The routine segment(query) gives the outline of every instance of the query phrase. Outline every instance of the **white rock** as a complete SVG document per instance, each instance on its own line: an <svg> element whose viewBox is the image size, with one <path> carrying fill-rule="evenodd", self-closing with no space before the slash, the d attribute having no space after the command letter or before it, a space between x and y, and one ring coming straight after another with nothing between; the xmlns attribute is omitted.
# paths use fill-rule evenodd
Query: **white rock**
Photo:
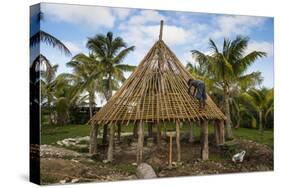
<svg viewBox="0 0 281 188"><path fill-rule="evenodd" d="M82 148L88 148L88 145L84 144L78 144L74 146L77 146L75 147Z"/></svg>
<svg viewBox="0 0 281 188"><path fill-rule="evenodd" d="M62 141L57 141L57 144L61 146L63 145Z"/></svg>
<svg viewBox="0 0 281 188"><path fill-rule="evenodd" d="M79 179L77 178L74 179L73 180L72 178L71 183L75 183L79 182Z"/></svg>
<svg viewBox="0 0 281 188"><path fill-rule="evenodd" d="M61 184L65 184L66 182L66 180L60 180L59 183Z"/></svg>
<svg viewBox="0 0 281 188"><path fill-rule="evenodd" d="M106 164L109 163L109 162L110 161L106 160L101 161Z"/></svg>
<svg viewBox="0 0 281 188"><path fill-rule="evenodd" d="M137 163L132 163L133 166L137 166Z"/></svg>
<svg viewBox="0 0 281 188"><path fill-rule="evenodd" d="M86 137L81 137L76 140L79 140L80 142L83 141L89 141L90 139L90 137L88 136L84 136Z"/></svg>
<svg viewBox="0 0 281 188"><path fill-rule="evenodd" d="M134 134L130 132L123 132L125 133L121 133L121 137L126 136L132 136Z"/></svg>

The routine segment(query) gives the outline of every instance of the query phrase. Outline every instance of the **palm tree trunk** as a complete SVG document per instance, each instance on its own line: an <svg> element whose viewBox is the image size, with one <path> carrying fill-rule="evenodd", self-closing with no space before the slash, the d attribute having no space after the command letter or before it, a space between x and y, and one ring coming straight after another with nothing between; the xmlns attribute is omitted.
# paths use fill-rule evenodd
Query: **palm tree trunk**
<svg viewBox="0 0 281 188"><path fill-rule="evenodd" d="M97 154L98 138L97 140L98 132L98 125L92 125L92 127L90 137L90 146L89 150L90 154L95 154L93 155ZM95 98L95 89L94 89L90 91L89 92L89 113L90 119L92 118L93 114L93 110Z"/></svg>
<svg viewBox="0 0 281 188"><path fill-rule="evenodd" d="M227 87L225 85L224 90L224 104L226 119L226 137L227 139L231 139L233 138L231 126L230 110L229 99L229 95Z"/></svg>
<svg viewBox="0 0 281 188"><path fill-rule="evenodd" d="M92 95L93 94L89 93L89 112L90 120L92 118L93 114L93 104Z"/></svg>
<svg viewBox="0 0 281 188"><path fill-rule="evenodd" d="M92 127L90 137L90 144L89 153L94 155L97 154L97 142L98 142L97 138L98 134L98 125L92 125Z"/></svg>
<svg viewBox="0 0 281 188"><path fill-rule="evenodd" d="M47 98L48 102L47 100L47 107L48 105L47 109L48 107L49 119L49 124L52 125L53 124L52 117L52 113L51 104L51 100L49 96Z"/></svg>
<svg viewBox="0 0 281 188"><path fill-rule="evenodd" d="M115 129L115 125L113 124L110 125L110 129L109 144L108 149L107 160L110 162L114 161L113 160L114 140Z"/></svg>
<svg viewBox="0 0 281 188"><path fill-rule="evenodd" d="M238 117L237 116L238 120L237 118L237 123L235 127L236 128L240 128L240 123L241 119Z"/></svg>
<svg viewBox="0 0 281 188"><path fill-rule="evenodd" d="M108 82L108 86L107 91L108 89L107 102L108 102L112 95L111 79L111 75L109 75ZM102 143L105 144L107 143L107 137L108 127L109 126L105 125L103 127L103 136Z"/></svg>
<svg viewBox="0 0 281 188"><path fill-rule="evenodd" d="M259 130L262 134L263 130L262 119L262 112L260 109L259 114Z"/></svg>

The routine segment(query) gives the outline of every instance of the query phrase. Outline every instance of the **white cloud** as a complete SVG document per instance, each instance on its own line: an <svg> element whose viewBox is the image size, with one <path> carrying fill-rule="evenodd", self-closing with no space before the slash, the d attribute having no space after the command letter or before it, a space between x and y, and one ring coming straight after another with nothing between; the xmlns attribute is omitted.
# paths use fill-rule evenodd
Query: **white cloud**
<svg viewBox="0 0 281 188"><path fill-rule="evenodd" d="M248 47L245 53L249 53L253 51L262 51L267 53L267 57L273 57L274 51L274 47L273 43L264 41L259 42L257 41L250 41L248 45Z"/></svg>
<svg viewBox="0 0 281 188"><path fill-rule="evenodd" d="M160 31L159 23L158 23L154 25L128 25L125 30L121 33L121 36L126 39L127 42L136 46L136 50L134 52L134 57L135 55L137 61L139 61L144 57L147 52L158 39L159 37L159 29ZM185 43L190 39L188 38L192 38L192 33L188 31L183 29L183 28L172 25L166 25L164 26L163 35L163 40L169 45L180 45Z"/></svg>
<svg viewBox="0 0 281 188"><path fill-rule="evenodd" d="M152 46L159 38L160 24L160 20L164 20L163 39L168 46L174 47L183 46L188 47L188 52L192 49L197 48L202 42L203 44L202 38L206 36L204 34L209 28L205 24L193 22L192 20L187 20L189 25L186 29L183 24L183 26L178 26L171 18L164 15L157 11L151 10L144 10L140 11L129 19L128 22L124 22L118 27L121 32L121 37L125 39L128 43L136 46L136 49L133 54L137 62L140 62L141 60ZM176 54L180 57L183 57L183 54ZM189 19L186 16L185 19Z"/></svg>
<svg viewBox="0 0 281 188"><path fill-rule="evenodd" d="M248 35L252 28L257 27L261 27L265 20L265 19L261 17L247 16L217 16L219 17L215 17L214 22L217 28L210 36L212 38L216 38L214 39L225 37L229 37L233 35L237 35L241 34L242 35Z"/></svg>
<svg viewBox="0 0 281 188"><path fill-rule="evenodd" d="M132 11L132 9L126 8L113 8L112 10L115 15L120 19L124 19L129 16L129 15Z"/></svg>
<svg viewBox="0 0 281 188"><path fill-rule="evenodd" d="M165 25L163 32L163 40L170 45L179 45L185 43L188 39L192 38L192 34L190 31L183 29L185 28L175 26L173 25ZM147 32L147 35L149 35L154 38L157 39L159 35L159 29L160 31L159 24L155 26L145 26L142 28L143 32Z"/></svg>
<svg viewBox="0 0 281 188"><path fill-rule="evenodd" d="M74 5L60 4L49 4L51 3L44 4L43 2L42 7L42 12L47 15L54 20L77 24L86 26L90 28L94 29L98 27L105 27L109 28L113 27L115 19L115 17L112 12L110 8L103 7L89 6Z"/></svg>
<svg viewBox="0 0 281 188"><path fill-rule="evenodd" d="M65 46L70 50L73 55L75 55L77 53L81 53L82 51L82 49L76 44L72 42L68 41L62 41Z"/></svg>
<svg viewBox="0 0 281 188"><path fill-rule="evenodd" d="M165 20L166 18L162 15L157 12L158 11L150 10L141 10L138 15L135 15L130 18L128 22L129 25L137 25L151 23L160 23L160 20Z"/></svg>

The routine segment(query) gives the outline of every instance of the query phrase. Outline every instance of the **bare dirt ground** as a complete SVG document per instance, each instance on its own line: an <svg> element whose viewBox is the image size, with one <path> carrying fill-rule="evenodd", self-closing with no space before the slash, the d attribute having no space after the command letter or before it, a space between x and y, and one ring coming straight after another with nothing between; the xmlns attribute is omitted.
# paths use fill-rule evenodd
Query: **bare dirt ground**
<svg viewBox="0 0 281 188"><path fill-rule="evenodd" d="M209 147L209 161L204 161L200 160L200 144L196 142L192 144L183 139L181 142L182 164L175 163L172 169L167 168L168 154L168 143L164 139L160 149L157 148L153 141L145 141L144 154L144 161L152 166L158 177L190 176L212 174L235 173L242 172L269 171L273 170L273 150L266 145L258 144L252 141L246 140L234 140L223 146L218 147L210 143ZM57 183L95 182L137 179L135 172L137 167L135 166L136 156L136 143L134 139L124 138L121 143L115 144L115 160L111 163L103 163L102 160L106 158L106 146L99 146L100 155L92 157L86 153L80 153L72 149L67 149L60 146L42 145L40 149L41 155L41 170L42 184ZM243 150L247 151L243 163L233 163L231 160L232 155ZM173 149L174 149L173 156L174 162L176 159L176 147L174 142Z"/></svg>

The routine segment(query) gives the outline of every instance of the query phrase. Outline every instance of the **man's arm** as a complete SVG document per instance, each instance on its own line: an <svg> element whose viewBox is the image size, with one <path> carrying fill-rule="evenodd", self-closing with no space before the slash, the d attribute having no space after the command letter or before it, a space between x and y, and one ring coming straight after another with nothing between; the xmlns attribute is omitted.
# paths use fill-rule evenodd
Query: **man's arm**
<svg viewBox="0 0 281 188"><path fill-rule="evenodd" d="M193 86L189 86L188 90L188 94L190 94L191 91L191 87Z"/></svg>
<svg viewBox="0 0 281 188"><path fill-rule="evenodd" d="M193 96L194 97L197 89L198 88L194 87Z"/></svg>

